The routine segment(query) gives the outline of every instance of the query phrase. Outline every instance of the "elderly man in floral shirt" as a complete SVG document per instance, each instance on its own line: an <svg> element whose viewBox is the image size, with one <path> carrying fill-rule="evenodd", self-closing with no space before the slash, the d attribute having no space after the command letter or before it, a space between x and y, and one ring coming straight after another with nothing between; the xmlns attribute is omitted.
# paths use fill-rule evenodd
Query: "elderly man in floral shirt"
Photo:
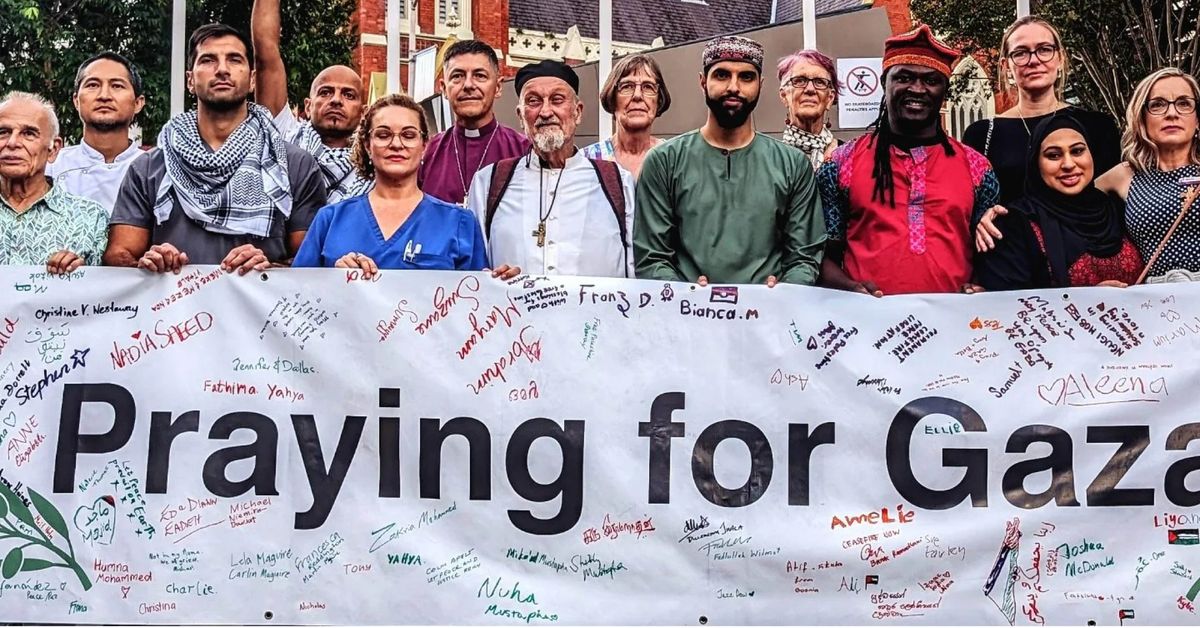
<svg viewBox="0 0 1200 628"><path fill-rule="evenodd" d="M68 193L45 175L47 163L62 146L57 118L51 105L40 96L19 92L13 92L0 99L0 265L45 265L50 273L69 273L84 265L98 265L107 244L107 211L95 201Z"/></svg>

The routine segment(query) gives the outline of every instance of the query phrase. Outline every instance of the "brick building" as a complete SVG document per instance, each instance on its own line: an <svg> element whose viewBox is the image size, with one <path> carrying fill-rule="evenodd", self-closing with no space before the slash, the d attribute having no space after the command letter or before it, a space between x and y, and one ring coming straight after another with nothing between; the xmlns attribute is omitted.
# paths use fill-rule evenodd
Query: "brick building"
<svg viewBox="0 0 1200 628"><path fill-rule="evenodd" d="M594 0L579 3L556 0L419 0L416 14L417 50L443 46L447 40L474 38L489 42L497 51L507 77L524 64L550 58L579 62L597 60L599 52L598 3ZM801 19L801 0L613 0L613 48L616 55L710 38L716 34L740 32ZM365 82L381 86L386 68L386 0L360 0L356 18L360 37L353 59ZM817 0L817 15L827 16L879 7L885 8L893 33L904 32L913 25L908 0ZM405 6L401 18L401 60L408 59L409 7ZM408 66L401 62L401 83L407 86ZM410 5L412 0L402 0L402 4Z"/></svg>

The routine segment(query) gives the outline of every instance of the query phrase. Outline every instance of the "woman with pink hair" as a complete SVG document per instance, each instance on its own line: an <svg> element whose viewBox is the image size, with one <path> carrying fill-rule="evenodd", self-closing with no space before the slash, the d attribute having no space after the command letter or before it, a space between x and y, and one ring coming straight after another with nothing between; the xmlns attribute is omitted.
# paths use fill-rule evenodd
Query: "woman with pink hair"
<svg viewBox="0 0 1200 628"><path fill-rule="evenodd" d="M778 65L778 75L780 80L779 97L788 112L783 141L805 153L815 169L828 158L837 144L826 123L826 114L842 88L837 79L833 61L827 56L815 50L802 50L781 59Z"/></svg>

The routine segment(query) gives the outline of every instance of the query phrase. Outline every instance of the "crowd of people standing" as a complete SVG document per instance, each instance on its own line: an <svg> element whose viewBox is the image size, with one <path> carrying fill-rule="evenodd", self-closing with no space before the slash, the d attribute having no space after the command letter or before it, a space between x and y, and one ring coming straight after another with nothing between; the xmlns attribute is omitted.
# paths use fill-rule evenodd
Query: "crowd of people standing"
<svg viewBox="0 0 1200 628"><path fill-rule="evenodd" d="M1145 78L1130 96L1122 131L1110 116L1069 104L1064 95L1070 56L1053 24L1034 15L1014 22L999 43L1001 81L1016 96L1013 108L968 127L961 141L946 134L941 117L959 52L939 41L926 25L885 41L880 116L866 134L843 143L835 139L826 120L842 89L829 56L805 49L777 61L777 92L788 113L781 141L756 131L752 115L765 87L763 46L743 36L720 36L707 43L697 66L708 115L701 128L668 139L654 135L654 122L668 110L684 77L666 77L651 55L633 54L618 61L600 91L600 106L614 117L614 135L582 148L574 140L586 108L572 67L548 60L520 68L513 82L521 130L499 124L493 109L504 85L494 48L477 40L457 41L445 50L439 85L454 114L454 126L431 137L423 108L406 95L389 95L367 104L357 72L346 66L327 67L314 78L303 104L289 104L277 0L255 0L250 35L220 23L198 28L189 40L187 84L198 105L170 119L148 152L131 143L128 130L145 103L139 70L119 54L103 51L80 65L71 97L83 123L82 142L63 149L54 109L44 96L15 91L0 98L0 264L45 264L55 274L101 264L175 273L188 263L211 264L242 274L278 266L356 268L370 276L382 269L485 270L502 279L524 272L711 283L815 285L873 295L962 292L1190 280L1200 276L1200 217L1195 206L1200 173L1196 78L1166 67Z"/></svg>

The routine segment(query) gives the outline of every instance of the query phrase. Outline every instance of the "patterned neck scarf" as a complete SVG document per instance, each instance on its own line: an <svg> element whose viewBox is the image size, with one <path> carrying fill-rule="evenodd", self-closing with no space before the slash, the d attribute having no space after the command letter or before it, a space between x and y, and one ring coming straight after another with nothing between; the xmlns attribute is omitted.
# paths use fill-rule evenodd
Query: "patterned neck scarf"
<svg viewBox="0 0 1200 628"><path fill-rule="evenodd" d="M329 204L366 193L371 186L371 181L361 179L357 174L351 161L351 148L332 148L325 144L310 122L304 122L299 127L291 141L296 145L312 155L316 160L325 180Z"/></svg>
<svg viewBox="0 0 1200 628"><path fill-rule="evenodd" d="M789 119L785 124L782 142L801 150L809 159L815 169L825 161L825 152L830 144L834 142L834 138L829 128L823 128L820 134L813 134L795 127Z"/></svg>
<svg viewBox="0 0 1200 628"><path fill-rule="evenodd" d="M285 144L274 125L269 111L260 105L249 104L247 117L233 132L219 150L213 152L199 135L197 112L191 111L177 115L164 126L157 140L165 159L166 173L156 195L154 213L158 225L169 219L172 209L172 194L188 216L209 232L269 237L276 219L275 209L288 219L292 208Z"/></svg>

